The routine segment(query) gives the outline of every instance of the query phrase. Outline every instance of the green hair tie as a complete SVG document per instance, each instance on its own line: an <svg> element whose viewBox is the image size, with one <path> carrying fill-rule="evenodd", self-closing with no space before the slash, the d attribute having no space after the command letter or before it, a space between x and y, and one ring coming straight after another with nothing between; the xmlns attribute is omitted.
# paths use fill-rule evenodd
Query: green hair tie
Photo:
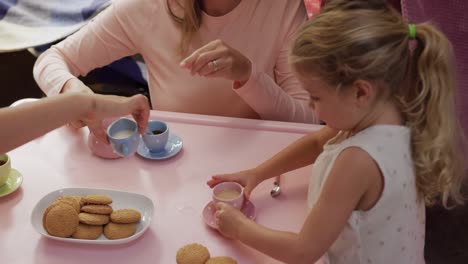
<svg viewBox="0 0 468 264"><path fill-rule="evenodd" d="M410 39L416 39L416 25L414 24L409 24L408 27L409 31L409 35Z"/></svg>

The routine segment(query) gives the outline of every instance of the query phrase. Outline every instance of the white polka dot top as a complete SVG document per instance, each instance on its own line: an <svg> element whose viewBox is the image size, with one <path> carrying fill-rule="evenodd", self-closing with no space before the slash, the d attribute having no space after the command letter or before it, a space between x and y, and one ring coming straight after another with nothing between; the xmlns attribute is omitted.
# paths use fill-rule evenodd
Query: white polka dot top
<svg viewBox="0 0 468 264"><path fill-rule="evenodd" d="M416 264L424 263L425 217L425 207L423 201L418 201L410 145L410 131L408 127L392 125L376 125L368 128L346 139L346 133L341 132L324 146L324 150L317 159L313 167L313 173L310 179L308 203L311 209L319 197L321 189L338 155L345 149L349 147L358 147L367 152L375 161L383 174L384 182L384 189L381 197L374 207L367 211L354 211L351 215L345 228L327 252L331 264L341 263L351 264L358 263L397 263L401 264L406 263Z"/></svg>

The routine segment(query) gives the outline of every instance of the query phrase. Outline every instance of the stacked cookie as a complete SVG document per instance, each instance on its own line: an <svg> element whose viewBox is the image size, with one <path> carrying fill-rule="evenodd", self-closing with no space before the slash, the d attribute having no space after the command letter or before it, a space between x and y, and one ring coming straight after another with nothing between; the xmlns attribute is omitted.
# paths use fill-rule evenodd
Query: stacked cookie
<svg viewBox="0 0 468 264"><path fill-rule="evenodd" d="M128 237L132 235L136 232L136 223L140 221L141 215L138 211L131 209L123 209L114 211L111 206L112 200L110 197L103 195L88 195L83 197L79 196L61 196L46 209L43 216L43 225L46 231L51 235L65 238L70 237L81 239L97 239L103 233L109 239L119 239Z"/></svg>
<svg viewBox="0 0 468 264"><path fill-rule="evenodd" d="M132 235L136 232L136 223L140 221L142 215L138 211L131 209L121 209L113 212L110 216L110 222L105 226L104 231L105 236L109 239L119 239L128 237Z"/></svg>
<svg viewBox="0 0 468 264"><path fill-rule="evenodd" d="M179 249L176 256L176 260L177 264L237 264L237 261L230 257L225 256L217 257L210 257L210 253L206 247L200 244L196 243L192 243L185 246Z"/></svg>

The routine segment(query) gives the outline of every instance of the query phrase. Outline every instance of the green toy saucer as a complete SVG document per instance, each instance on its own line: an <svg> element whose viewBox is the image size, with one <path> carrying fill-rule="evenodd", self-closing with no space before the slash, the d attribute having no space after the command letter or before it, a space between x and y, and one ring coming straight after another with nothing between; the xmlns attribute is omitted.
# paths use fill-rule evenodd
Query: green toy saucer
<svg viewBox="0 0 468 264"><path fill-rule="evenodd" d="M0 186L0 197L2 197L10 194L17 190L21 185L23 180L23 177L21 173L15 169L11 168L9 177L4 185Z"/></svg>

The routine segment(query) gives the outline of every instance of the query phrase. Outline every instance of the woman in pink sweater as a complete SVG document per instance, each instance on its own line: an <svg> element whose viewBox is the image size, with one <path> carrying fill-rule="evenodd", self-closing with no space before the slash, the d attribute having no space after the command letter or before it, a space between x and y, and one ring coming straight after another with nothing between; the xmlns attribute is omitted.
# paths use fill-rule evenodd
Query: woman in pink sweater
<svg viewBox="0 0 468 264"><path fill-rule="evenodd" d="M148 68L150 93L153 108L158 110L273 120L314 123L318 121L309 106L309 96L293 75L288 64L288 49L297 29L306 19L306 12L301 0L182 0L115 0L111 6L78 32L51 48L39 57L34 68L35 79L47 95L76 91L92 93L90 89L75 77L83 76L93 69L104 66L120 58L138 53L142 55ZM98 138L105 136L101 124L88 122L81 125L88 125Z"/></svg>

